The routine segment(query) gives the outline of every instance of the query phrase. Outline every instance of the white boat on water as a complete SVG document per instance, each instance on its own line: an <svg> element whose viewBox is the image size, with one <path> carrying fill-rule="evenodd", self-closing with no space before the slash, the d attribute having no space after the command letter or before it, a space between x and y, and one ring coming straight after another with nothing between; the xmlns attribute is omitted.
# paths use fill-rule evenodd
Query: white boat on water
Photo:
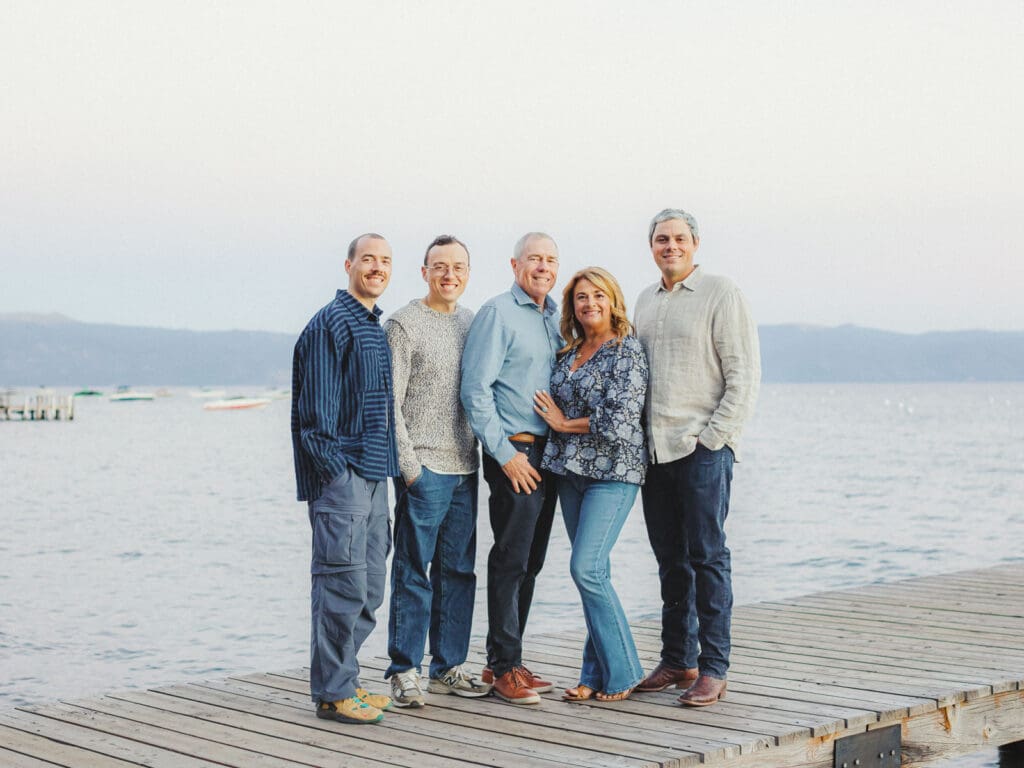
<svg viewBox="0 0 1024 768"><path fill-rule="evenodd" d="M208 402L203 405L203 410L231 410L256 409L264 407L273 401L269 398L261 397L251 397L237 396Z"/></svg>
<svg viewBox="0 0 1024 768"><path fill-rule="evenodd" d="M108 399L112 402L141 401L151 401L155 399L155 394L146 392L140 392L127 390L125 391L119 391L111 395Z"/></svg>

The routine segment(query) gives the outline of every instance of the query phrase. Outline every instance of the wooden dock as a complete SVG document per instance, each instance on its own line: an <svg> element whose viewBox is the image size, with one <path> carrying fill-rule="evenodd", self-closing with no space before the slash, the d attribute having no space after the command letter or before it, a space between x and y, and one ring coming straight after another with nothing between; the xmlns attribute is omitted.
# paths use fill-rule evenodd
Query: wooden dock
<svg viewBox="0 0 1024 768"><path fill-rule="evenodd" d="M58 395L50 393L27 396L20 399L4 392L0 396L0 420L11 420L16 417L23 421L64 420L74 420L74 395Z"/></svg>
<svg viewBox="0 0 1024 768"><path fill-rule="evenodd" d="M307 670L242 675L151 690L115 693L81 702L56 701L0 712L0 766L151 766L162 768L205 766L408 766L412 768L511 766L518 768L684 766L827 768L834 766L927 766L935 761L1024 739L1024 568L1022 563L737 607L733 625L733 656L727 697L709 709L689 709L676 705L677 690L635 695L627 702L571 704L558 699L562 688L576 683L582 634L527 635L528 667L558 680L560 686L537 706L513 706L490 697L475 699L428 695L428 706L418 710L391 710L380 725L352 726L315 719L309 700ZM646 668L656 664L659 649L658 622L640 622L633 629ZM384 693L384 659L364 662L364 685ZM864 743L896 735L894 747ZM484 658L476 647L469 662L478 669Z"/></svg>

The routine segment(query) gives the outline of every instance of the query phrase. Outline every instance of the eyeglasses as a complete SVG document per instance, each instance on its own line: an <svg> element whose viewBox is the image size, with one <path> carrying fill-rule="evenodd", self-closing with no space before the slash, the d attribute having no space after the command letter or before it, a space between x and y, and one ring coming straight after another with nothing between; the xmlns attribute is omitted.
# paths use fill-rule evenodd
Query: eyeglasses
<svg viewBox="0 0 1024 768"><path fill-rule="evenodd" d="M437 264L429 268L429 270L434 276L442 277L450 271L457 276L465 276L469 270L469 265L460 263L452 265L444 264Z"/></svg>

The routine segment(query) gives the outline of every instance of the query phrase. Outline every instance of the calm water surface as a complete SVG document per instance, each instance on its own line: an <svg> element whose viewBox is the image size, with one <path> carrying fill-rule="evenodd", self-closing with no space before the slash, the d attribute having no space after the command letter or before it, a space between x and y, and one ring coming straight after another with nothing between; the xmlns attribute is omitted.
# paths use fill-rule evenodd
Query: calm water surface
<svg viewBox="0 0 1024 768"><path fill-rule="evenodd" d="M235 673L300 667L308 662L308 524L304 505L295 502L286 399L255 412L204 412L199 401L176 389L173 397L131 404L80 398L74 422L0 423L0 708L61 698L85 697L118 688L150 686ZM737 604L1019 560L1024 544L1024 383L1000 384L766 385L743 446L743 462L736 467L729 530ZM615 583L632 619L659 613L657 576L638 503L613 555ZM563 526L557 521L531 619L536 632L581 627L579 600L568 575L568 544ZM482 497L478 572L483 574L490 534ZM475 627L478 640L485 633L484 584L480 582ZM386 612L366 651L384 653ZM950 763L959 766L995 766L994 752Z"/></svg>

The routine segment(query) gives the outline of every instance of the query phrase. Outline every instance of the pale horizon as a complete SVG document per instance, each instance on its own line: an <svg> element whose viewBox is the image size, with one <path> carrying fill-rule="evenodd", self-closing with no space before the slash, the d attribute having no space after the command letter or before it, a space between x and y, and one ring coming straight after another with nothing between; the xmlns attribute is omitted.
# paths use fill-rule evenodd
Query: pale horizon
<svg viewBox="0 0 1024 768"><path fill-rule="evenodd" d="M0 312L61 313L82 322L184 329L295 332L346 282L342 262L349 239L365 231L381 232L395 250L393 282L379 303L387 315L425 292L418 270L426 244L438 233L453 233L470 246L473 270L463 302L472 308L509 287L511 245L525 230L547 230L559 244L562 262L555 298L573 271L594 263L620 279L630 311L641 288L659 279L646 241L649 218L666 206L694 213L702 233L697 262L739 284L759 324L855 325L899 332L1024 329L1019 289L1024 283L1024 161L1018 127L1024 123L1024 5L1008 0L976 4L801 2L707 5L656 1L634 7L576 2L530 2L498 7L467 2L403 4L219 2L69 4L10 0L0 6L0 41L5 73L0 93Z"/></svg>

